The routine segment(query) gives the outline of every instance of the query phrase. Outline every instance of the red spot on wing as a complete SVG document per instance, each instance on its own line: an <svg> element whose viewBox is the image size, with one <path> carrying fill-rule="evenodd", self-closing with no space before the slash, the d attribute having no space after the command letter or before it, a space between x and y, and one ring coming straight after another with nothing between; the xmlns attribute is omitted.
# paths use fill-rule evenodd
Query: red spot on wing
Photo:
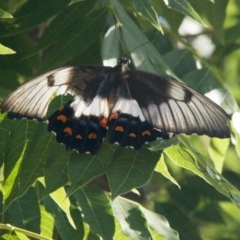
<svg viewBox="0 0 240 240"><path fill-rule="evenodd" d="M131 133L130 132L129 137L132 137L136 138L136 134L135 133Z"/></svg>
<svg viewBox="0 0 240 240"><path fill-rule="evenodd" d="M97 139L97 134L95 133L91 133L88 135L88 139Z"/></svg>
<svg viewBox="0 0 240 240"><path fill-rule="evenodd" d="M82 136L79 134L77 134L75 138L78 139L82 139Z"/></svg>
<svg viewBox="0 0 240 240"><path fill-rule="evenodd" d="M63 132L68 133L66 134L72 135L72 129L69 127L65 127L67 128L64 128Z"/></svg>
<svg viewBox="0 0 240 240"><path fill-rule="evenodd" d="M115 129L115 131L124 132L124 128L121 126L116 126Z"/></svg>
<svg viewBox="0 0 240 240"><path fill-rule="evenodd" d="M66 122L67 121L67 117L64 115L59 115L57 118L57 120L59 120L63 122Z"/></svg>
<svg viewBox="0 0 240 240"><path fill-rule="evenodd" d="M151 135L150 131L146 130L144 131L143 131L141 135L144 136L149 135L147 136L151 136Z"/></svg>

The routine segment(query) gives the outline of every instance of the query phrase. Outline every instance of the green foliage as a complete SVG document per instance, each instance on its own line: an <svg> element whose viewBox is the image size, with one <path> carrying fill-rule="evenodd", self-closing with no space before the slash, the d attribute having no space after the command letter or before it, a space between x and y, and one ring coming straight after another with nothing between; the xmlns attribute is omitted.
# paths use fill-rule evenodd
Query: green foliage
<svg viewBox="0 0 240 240"><path fill-rule="evenodd" d="M26 1L6 0L0 2L0 101L24 81L61 65L83 64L90 65L115 64L119 56L128 56L132 62L131 68L170 76L186 83L191 87L210 97L219 96L215 100L230 114L234 114L231 126L233 140L211 139L205 136L176 137L168 141L156 141L143 147L138 151L129 148L125 149L104 141L102 148L96 155L80 155L75 152L67 152L64 147L57 143L53 134L48 132L46 124L31 120L8 120L5 113L0 114L0 162L1 172L0 231L1 239L160 239L239 239L240 208L240 192L238 191L240 179L240 134L238 106L240 99L237 78L240 72L239 31L240 22L239 1L177 0L166 1L136 0L132 1L104 0L72 1L68 0L46 1L31 0ZM186 17L190 18L201 27L199 33L179 33L178 29ZM195 42L204 36L216 48L205 57ZM50 104L48 115L68 100L69 96L55 98Z"/></svg>

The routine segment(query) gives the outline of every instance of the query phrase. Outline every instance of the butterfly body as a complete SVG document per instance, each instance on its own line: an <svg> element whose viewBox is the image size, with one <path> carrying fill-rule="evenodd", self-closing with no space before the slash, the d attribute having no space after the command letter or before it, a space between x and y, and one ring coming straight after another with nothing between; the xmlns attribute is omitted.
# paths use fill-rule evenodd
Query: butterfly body
<svg viewBox="0 0 240 240"><path fill-rule="evenodd" d="M75 149L81 153L89 152L93 154L97 152L101 146L103 139L107 138L110 143L117 143L123 147L130 146L138 150L146 142L150 142L158 138L168 139L171 135L180 133L191 134L205 134L212 137L226 138L230 136L227 124L229 117L220 107L204 96L183 84L148 72L130 70L128 66L129 60L123 57L115 67L83 66L63 67L49 72L31 80L21 86L6 99L1 105L1 111L7 111L10 118L35 118L39 120L45 120L47 109L53 94L63 94L70 93L76 97L63 106L48 118L48 130L55 132L57 141L65 144L67 149Z"/></svg>

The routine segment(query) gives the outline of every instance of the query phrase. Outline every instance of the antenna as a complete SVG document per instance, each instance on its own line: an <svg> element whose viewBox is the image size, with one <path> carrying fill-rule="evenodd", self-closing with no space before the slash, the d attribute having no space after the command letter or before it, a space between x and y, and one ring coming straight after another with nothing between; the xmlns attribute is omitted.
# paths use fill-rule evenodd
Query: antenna
<svg viewBox="0 0 240 240"><path fill-rule="evenodd" d="M138 48L153 41L158 37L156 35L153 40L149 40L143 43L132 49L129 53L131 53Z"/></svg>
<svg viewBox="0 0 240 240"><path fill-rule="evenodd" d="M122 40L118 31L118 28L123 27L123 26L119 21L116 25L115 23L116 28L115 26L117 36L118 36L120 44L122 48L124 56L126 56L126 52L124 44Z"/></svg>

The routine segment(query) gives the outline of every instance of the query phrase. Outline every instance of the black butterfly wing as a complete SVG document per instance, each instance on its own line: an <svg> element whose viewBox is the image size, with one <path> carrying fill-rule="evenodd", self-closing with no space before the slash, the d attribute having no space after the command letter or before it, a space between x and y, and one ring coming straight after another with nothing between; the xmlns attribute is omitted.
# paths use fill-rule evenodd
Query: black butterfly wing
<svg viewBox="0 0 240 240"><path fill-rule="evenodd" d="M107 136L110 143L117 143L124 147L131 146L138 150L146 142L154 141L157 137L167 139L172 135L180 133L191 134L205 134L212 137L226 138L230 136L227 124L229 117L220 107L204 96L183 84L160 76L141 71L132 71L127 68L128 59L120 59L120 64L113 68L109 67L85 66L63 67L44 74L22 85L5 100L1 104L1 111L7 111L10 118L19 118L26 117L44 121L49 103L53 95L69 93L75 95L74 99L60 108L48 118L48 130L55 132L57 141L65 144L67 149L76 149L81 153L89 152L96 153L102 144L103 138Z"/></svg>
<svg viewBox="0 0 240 240"><path fill-rule="evenodd" d="M137 81L133 83L131 73L126 67L127 59L120 59L120 63L122 64L115 67L108 77L108 87L110 84L110 90L107 97L110 108L109 111L107 136L110 143L117 143L123 147L130 146L137 150L141 147L144 143L153 141L159 138L168 139L170 134L167 132L163 132L156 130L151 122L143 115L142 107L146 106L140 104L145 101L141 101L142 95L142 91L138 92L139 88L144 87L145 86ZM148 95L151 96L151 90ZM147 89L143 89L144 92Z"/></svg>
<svg viewBox="0 0 240 240"><path fill-rule="evenodd" d="M153 125L153 127L165 133L173 133L180 134L178 133L206 135L211 137L226 138L230 137L230 133L227 124L227 122L230 118L219 106L203 95L183 84L174 80L167 79L154 74L141 71L129 71L128 84L131 95L130 97L136 100L146 120Z"/></svg>
<svg viewBox="0 0 240 240"><path fill-rule="evenodd" d="M109 113L107 101L103 101L97 96L102 83L106 80L108 73L113 68L109 67L87 66L74 66L72 67L63 67L44 74L29 81L22 85L7 98L2 102L0 107L2 112L8 112L8 118L25 118L41 120L45 120L48 107L53 95L62 95L68 93L75 96L73 100L61 107L47 119L48 125L48 130L55 132L57 141L65 144L67 149L76 149L81 153L89 152L96 153L99 149L106 134L106 123L107 115L100 123L100 118Z"/></svg>
<svg viewBox="0 0 240 240"><path fill-rule="evenodd" d="M104 77L105 72L109 71L112 68L95 66L75 66L71 67L63 67L46 73L29 81L22 85L1 103L1 112L8 112L8 116L11 118L21 118L25 117L30 119L34 118L40 120L44 120L46 115L49 103L54 95L63 95L68 93L72 95L77 95L82 97L86 103L91 101L94 97Z"/></svg>

